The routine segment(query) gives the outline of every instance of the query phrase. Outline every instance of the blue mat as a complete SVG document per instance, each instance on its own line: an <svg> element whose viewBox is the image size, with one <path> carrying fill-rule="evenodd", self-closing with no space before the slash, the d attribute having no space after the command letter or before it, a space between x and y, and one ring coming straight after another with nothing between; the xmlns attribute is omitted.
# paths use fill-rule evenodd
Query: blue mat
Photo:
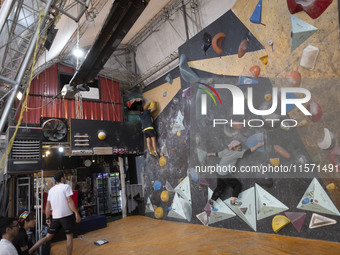
<svg viewBox="0 0 340 255"><path fill-rule="evenodd" d="M79 224L78 222L78 235L81 234L82 234L99 229L104 228L107 226L106 216L89 216L84 219L83 218Z"/></svg>

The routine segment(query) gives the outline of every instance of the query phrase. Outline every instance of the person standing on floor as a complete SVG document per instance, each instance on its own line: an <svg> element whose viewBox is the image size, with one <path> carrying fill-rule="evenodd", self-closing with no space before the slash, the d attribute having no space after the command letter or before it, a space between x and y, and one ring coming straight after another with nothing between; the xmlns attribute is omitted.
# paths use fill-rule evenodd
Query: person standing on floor
<svg viewBox="0 0 340 255"><path fill-rule="evenodd" d="M18 235L19 231L19 225L17 219L13 218L3 217L0 220L0 232L2 236L2 238L0 241L0 255L18 255L17 251L15 247L12 243L15 237Z"/></svg>
<svg viewBox="0 0 340 255"><path fill-rule="evenodd" d="M56 233L58 233L62 226L65 231L67 240L66 243L67 255L71 255L73 248L73 242L74 222L78 223L82 220L78 212L72 199L73 192L69 184L65 184L66 179L63 172L58 172L54 177L56 183L54 187L49 190L48 195L46 206L46 222L49 227L47 235L34 244L34 246L29 250L29 254L32 254L35 250L48 241L50 241ZM52 220L50 217L50 212L52 209ZM75 214L76 219L75 221L73 213Z"/></svg>
<svg viewBox="0 0 340 255"><path fill-rule="evenodd" d="M263 146L265 144L262 142L258 142L255 146L251 148L246 150L242 150L242 146L240 142L236 140L234 140L228 145L228 149L226 149L217 153L207 153L207 156L217 156L221 159L219 165L222 167L227 165L229 169L236 165L238 159L242 158L248 154ZM209 200L210 204L213 208L213 202L217 200L223 193L226 187L230 186L233 190L231 202L231 205L238 206L242 204L242 202L237 200L237 198L242 189L242 184L238 179L234 178L227 178L228 172L218 171L217 185L213 193L210 202Z"/></svg>
<svg viewBox="0 0 340 255"><path fill-rule="evenodd" d="M147 147L149 151L150 154L156 158L160 157L159 156L159 155L156 142L156 135L157 135L153 125L153 121L151 115L151 113L155 112L157 110L157 106L156 102L150 102L144 106L140 105L137 106L137 110L141 112L139 116L141 121L142 127L143 132L146 139ZM150 105L154 106L150 109L148 109Z"/></svg>

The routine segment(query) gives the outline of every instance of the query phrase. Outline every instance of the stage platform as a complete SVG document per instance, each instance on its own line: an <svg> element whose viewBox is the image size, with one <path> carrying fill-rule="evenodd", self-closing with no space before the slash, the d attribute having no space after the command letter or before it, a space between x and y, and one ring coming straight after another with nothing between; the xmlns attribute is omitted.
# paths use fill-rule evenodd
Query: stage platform
<svg viewBox="0 0 340 255"><path fill-rule="evenodd" d="M284 236L277 234L268 234L211 227L207 226L158 220L143 216L130 216L123 219L108 223L106 228L98 230L81 235L74 239L73 255L77 255L132 254L169 254L173 255L178 254L254 254L258 255L309 254L340 254L340 243L300 238ZM55 255L66 254L66 243L63 241L57 243L53 243L51 249L51 255ZM94 245L94 241L105 238L109 243L99 246Z"/></svg>

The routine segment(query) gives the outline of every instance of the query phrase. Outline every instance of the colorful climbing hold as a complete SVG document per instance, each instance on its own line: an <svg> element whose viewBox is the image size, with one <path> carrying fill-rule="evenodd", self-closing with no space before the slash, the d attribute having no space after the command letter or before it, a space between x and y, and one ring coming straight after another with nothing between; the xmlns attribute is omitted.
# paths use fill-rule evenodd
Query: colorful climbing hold
<svg viewBox="0 0 340 255"><path fill-rule="evenodd" d="M312 100L308 103L307 108L310 112L312 114L311 119L314 122L316 122L320 120L322 116L322 109L320 105L316 102Z"/></svg>
<svg viewBox="0 0 340 255"><path fill-rule="evenodd" d="M161 156L159 160L159 164L162 168L163 167L165 166L167 162L165 157L163 156L162 157Z"/></svg>
<svg viewBox="0 0 340 255"><path fill-rule="evenodd" d="M265 68L268 63L268 55L264 55L259 58L263 63L264 65L264 70Z"/></svg>
<svg viewBox="0 0 340 255"><path fill-rule="evenodd" d="M299 87L301 82L301 74L297 71L292 71L286 74L286 78L288 82L291 85L289 86L295 87Z"/></svg>
<svg viewBox="0 0 340 255"><path fill-rule="evenodd" d="M157 180L153 183L153 187L154 191L155 191L159 190L162 186L161 182Z"/></svg>
<svg viewBox="0 0 340 255"><path fill-rule="evenodd" d="M271 101L272 98L272 94L270 93L266 93L264 97L265 100L267 101Z"/></svg>
<svg viewBox="0 0 340 255"><path fill-rule="evenodd" d="M275 151L281 155L283 157L288 159L290 158L290 154L284 149L280 146L279 145L275 145L273 146L275 150Z"/></svg>
<svg viewBox="0 0 340 255"><path fill-rule="evenodd" d="M332 2L334 0L307 0L309 1L303 0L305 1L297 0L287 0L287 2L288 8L291 14L293 14L302 11L306 12L311 18L315 19L319 17L328 7Z"/></svg>
<svg viewBox="0 0 340 255"><path fill-rule="evenodd" d="M271 165L275 167L275 166L279 166L280 162L280 158L270 158L270 161Z"/></svg>
<svg viewBox="0 0 340 255"><path fill-rule="evenodd" d="M334 190L335 188L335 184L333 183L331 183L326 186L327 190Z"/></svg>
<svg viewBox="0 0 340 255"><path fill-rule="evenodd" d="M258 78L259 74L260 76L261 68L257 65L252 66L250 69L251 74L252 72L253 77Z"/></svg>
<svg viewBox="0 0 340 255"><path fill-rule="evenodd" d="M163 202L168 202L169 198L169 194L168 191L164 190L164 192L163 190L160 196L162 201Z"/></svg>
<svg viewBox="0 0 340 255"><path fill-rule="evenodd" d="M213 37L212 42L212 47L214 50L218 55L222 55L223 51L222 44L223 39L226 38L226 34L222 32L217 34Z"/></svg>
<svg viewBox="0 0 340 255"><path fill-rule="evenodd" d="M247 52L248 46L248 42L247 40L243 40L240 44L239 46L238 53L238 58L242 58L245 54Z"/></svg>
<svg viewBox="0 0 340 255"><path fill-rule="evenodd" d="M298 123L297 127L302 127L306 126L308 122L307 119L303 119L302 121Z"/></svg>
<svg viewBox="0 0 340 255"><path fill-rule="evenodd" d="M334 166L337 167L336 171L338 172L340 168L340 158L339 160L340 152L340 147L335 147L335 148L331 150L330 155L330 159Z"/></svg>
<svg viewBox="0 0 340 255"><path fill-rule="evenodd" d="M278 215L274 217L272 221L272 227L274 232L278 232L280 230L285 226L290 223L290 220L286 217L282 215Z"/></svg>
<svg viewBox="0 0 340 255"><path fill-rule="evenodd" d="M157 207L154 214L156 219L160 219L163 218L164 212L163 213L163 208L161 207Z"/></svg>

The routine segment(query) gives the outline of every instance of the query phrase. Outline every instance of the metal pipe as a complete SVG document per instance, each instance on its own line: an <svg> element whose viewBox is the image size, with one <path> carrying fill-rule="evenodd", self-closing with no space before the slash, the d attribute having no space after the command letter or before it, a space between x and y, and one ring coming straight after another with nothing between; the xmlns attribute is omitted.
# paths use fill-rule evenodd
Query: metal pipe
<svg viewBox="0 0 340 255"><path fill-rule="evenodd" d="M183 0L182 2L183 14L184 17L185 29L187 40L188 42L189 38L188 27L187 17L185 5Z"/></svg>
<svg viewBox="0 0 340 255"><path fill-rule="evenodd" d="M0 98L0 103L10 92L11 94L12 89L8 90L10 91L6 91L8 92L6 93Z"/></svg>
<svg viewBox="0 0 340 255"><path fill-rule="evenodd" d="M87 9L86 7L83 7L81 11L79 12L78 16L77 16L75 21L78 23L81 18Z"/></svg>
<svg viewBox="0 0 340 255"><path fill-rule="evenodd" d="M15 86L13 88L13 92L9 97L6 103L0 122L0 133L2 132L13 104L18 90L23 78L27 67L30 61L31 61L32 55L35 49L35 42L39 32L38 28L37 28L26 55L24 60L18 73ZM45 10L44 15L41 21L41 24L44 24L46 17L49 12L51 5L54 0L49 0L45 7Z"/></svg>
<svg viewBox="0 0 340 255"><path fill-rule="evenodd" d="M1 75L0 76L0 80L4 82L12 85L16 85L16 81L14 81L5 77Z"/></svg>
<svg viewBox="0 0 340 255"><path fill-rule="evenodd" d="M122 218L125 218L127 216L126 201L126 196L125 179L125 175L123 159L122 157L119 157L119 161L118 163L120 172L121 190L122 188L121 193L122 211Z"/></svg>
<svg viewBox="0 0 340 255"><path fill-rule="evenodd" d="M11 0L6 0L1 7L0 12L0 33L1 33L4 26L13 7L15 1Z"/></svg>

